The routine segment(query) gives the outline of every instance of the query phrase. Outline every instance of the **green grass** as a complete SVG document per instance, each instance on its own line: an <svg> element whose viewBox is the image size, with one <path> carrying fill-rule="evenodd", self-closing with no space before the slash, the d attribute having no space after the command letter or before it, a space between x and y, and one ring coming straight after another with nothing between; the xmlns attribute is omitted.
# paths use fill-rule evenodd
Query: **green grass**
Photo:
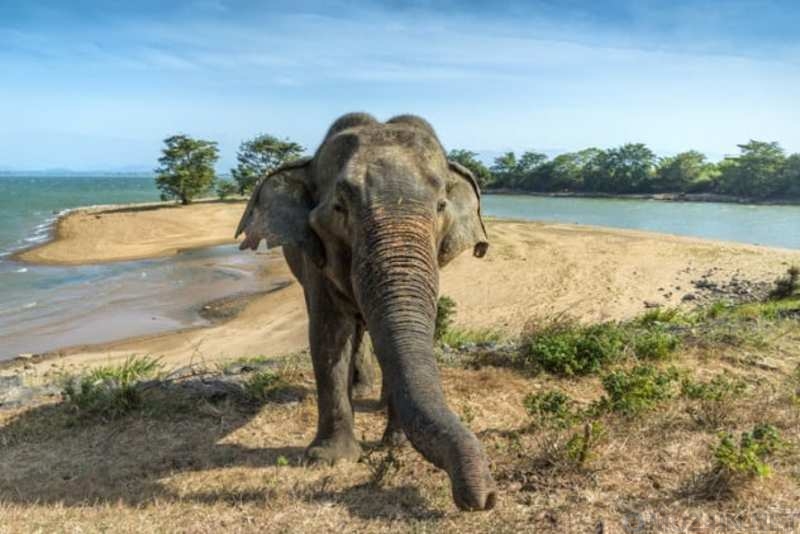
<svg viewBox="0 0 800 534"><path fill-rule="evenodd" d="M277 373L271 370L262 370L250 374L243 384L243 389L247 398L255 402L266 402L274 399L287 389L288 383Z"/></svg>
<svg viewBox="0 0 800 534"><path fill-rule="evenodd" d="M63 382L62 398L80 414L97 415L111 419L120 417L142 406L142 396L138 386L140 382L155 375L160 366L159 361L148 357L130 357L122 365L98 367L83 375L66 377Z"/></svg>
<svg viewBox="0 0 800 534"><path fill-rule="evenodd" d="M440 341L449 330L452 325L456 311L456 305L455 301L446 295L442 295L437 302L437 309L435 321L434 338L436 341Z"/></svg>
<svg viewBox="0 0 800 534"><path fill-rule="evenodd" d="M439 337L440 344L459 349L471 344L478 345L482 345L499 342L502 338L502 334L498 331L491 329L464 329L451 327Z"/></svg>

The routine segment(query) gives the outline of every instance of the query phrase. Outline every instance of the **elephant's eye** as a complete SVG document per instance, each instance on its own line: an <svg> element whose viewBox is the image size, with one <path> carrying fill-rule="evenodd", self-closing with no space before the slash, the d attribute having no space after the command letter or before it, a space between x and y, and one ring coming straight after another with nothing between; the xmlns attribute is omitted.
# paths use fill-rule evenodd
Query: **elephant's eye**
<svg viewBox="0 0 800 534"><path fill-rule="evenodd" d="M439 201L437 205L437 212L441 213L442 212L445 210L447 204L446 200L443 199Z"/></svg>
<svg viewBox="0 0 800 534"><path fill-rule="evenodd" d="M342 204L338 203L334 203L336 204L333 204L333 210L337 212L338 213L344 213L345 210Z"/></svg>

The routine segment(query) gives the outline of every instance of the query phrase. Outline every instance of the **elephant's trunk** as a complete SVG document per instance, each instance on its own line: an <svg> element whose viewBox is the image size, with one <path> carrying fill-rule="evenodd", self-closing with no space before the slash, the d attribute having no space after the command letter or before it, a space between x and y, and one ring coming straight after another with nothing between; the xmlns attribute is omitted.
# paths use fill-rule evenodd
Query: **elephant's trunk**
<svg viewBox="0 0 800 534"><path fill-rule="evenodd" d="M361 226L364 230L362 244L354 259L354 284L388 388L391 402L411 443L429 461L448 472L451 480L454 500L459 508L467 510L480 510L493 508L496 498L494 485L481 444L446 405L433 352L433 336L438 288L438 270L432 237L435 221L422 210L412 215L407 204L401 213L390 213L381 209L372 210Z"/></svg>

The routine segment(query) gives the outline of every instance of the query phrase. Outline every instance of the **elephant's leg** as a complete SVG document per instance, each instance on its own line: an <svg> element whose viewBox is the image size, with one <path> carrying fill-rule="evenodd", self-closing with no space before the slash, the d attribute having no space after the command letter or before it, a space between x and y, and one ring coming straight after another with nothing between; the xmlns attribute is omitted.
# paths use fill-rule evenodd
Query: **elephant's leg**
<svg viewBox="0 0 800 534"><path fill-rule="evenodd" d="M339 460L356 460L360 455L361 449L354 435L354 419L352 400L353 355L360 341L363 331L356 318L340 311L326 290L322 280L305 288L309 312L310 347L317 387L318 419L317 435L306 451L307 460L333 463Z"/></svg>
<svg viewBox="0 0 800 534"><path fill-rule="evenodd" d="M361 342L357 344L353 357L354 361L354 371L353 382L354 396L359 398L369 395L372 391L376 373L374 360L372 356L370 344L367 340L366 336L363 336L363 326L362 328L362 338Z"/></svg>

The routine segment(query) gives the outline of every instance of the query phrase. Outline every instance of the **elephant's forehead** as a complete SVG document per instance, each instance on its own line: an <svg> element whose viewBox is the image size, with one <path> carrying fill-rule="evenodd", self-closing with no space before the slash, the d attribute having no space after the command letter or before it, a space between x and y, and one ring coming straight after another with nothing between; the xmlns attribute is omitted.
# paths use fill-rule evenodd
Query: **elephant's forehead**
<svg viewBox="0 0 800 534"><path fill-rule="evenodd" d="M366 180L367 176L388 172L402 170L415 174L427 175L440 173L446 166L446 157L437 139L425 131L404 125L377 124L344 131L327 140L318 153L319 163L332 174L356 182Z"/></svg>

